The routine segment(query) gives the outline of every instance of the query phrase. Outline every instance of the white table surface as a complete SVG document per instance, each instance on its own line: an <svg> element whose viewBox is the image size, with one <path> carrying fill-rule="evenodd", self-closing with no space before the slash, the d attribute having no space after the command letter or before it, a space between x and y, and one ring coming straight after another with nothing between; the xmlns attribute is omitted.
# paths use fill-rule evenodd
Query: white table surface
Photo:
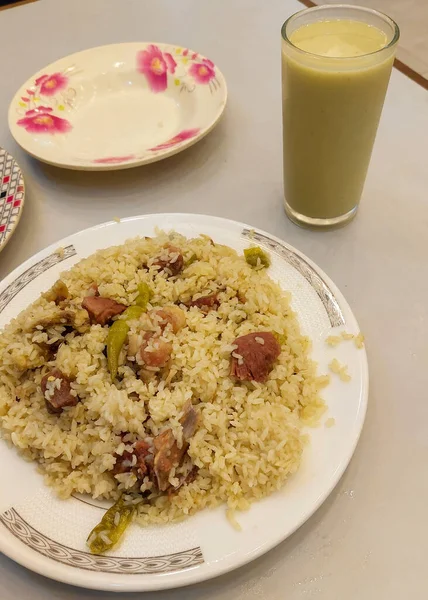
<svg viewBox="0 0 428 600"><path fill-rule="evenodd" d="M296 0L75 0L42 0L0 13L3 55L0 70L0 141L20 162L27 184L26 206L18 231L0 256L1 278L42 247L83 228L109 219L151 212L200 212L242 220L276 234L306 253L328 273L346 295L367 338L371 380L369 410L361 441L346 474L322 508L293 536L264 557L228 575L184 590L146 594L155 600L264 600L314 598L321 600L423 600L427 599L428 421L428 264L428 94L394 70L358 219L342 230L320 233L301 230L288 221L282 209L280 86L280 24L301 6ZM64 55L96 45L137 40L170 42L187 46L211 57L221 67L229 86L229 102L223 120L213 133L190 150L157 164L122 172L86 174L64 171L37 163L17 147L7 129L7 108L16 88L37 70ZM0 600L124 598L129 596L82 590L45 579L0 556Z"/></svg>

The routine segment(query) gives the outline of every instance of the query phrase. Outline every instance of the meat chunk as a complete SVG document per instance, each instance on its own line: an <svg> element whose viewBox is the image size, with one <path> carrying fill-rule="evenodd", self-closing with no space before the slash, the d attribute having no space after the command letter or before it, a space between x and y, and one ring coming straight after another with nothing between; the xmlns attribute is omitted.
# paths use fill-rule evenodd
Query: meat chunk
<svg viewBox="0 0 428 600"><path fill-rule="evenodd" d="M161 253L155 260L153 264L157 266L168 274L173 276L179 274L183 270L184 264L184 259L180 249L172 245L166 245L163 249Z"/></svg>
<svg viewBox="0 0 428 600"><path fill-rule="evenodd" d="M149 473L150 460L147 460L152 456L150 453L150 445L142 439L136 442L133 452L130 452L126 450L121 455L115 454L116 462L112 471L113 475L121 474L133 471L138 478L141 479ZM137 458L135 463L134 455Z"/></svg>
<svg viewBox="0 0 428 600"><path fill-rule="evenodd" d="M183 443L180 449L171 429L167 429L153 439L153 447L144 440L137 441L132 452L124 451L122 455L115 455L116 461L112 471L114 475L133 472L140 480L146 476L156 485L159 491L163 492L170 488L169 475L173 467L181 467L181 471L178 475L178 485L176 489L194 477L195 469L191 462L190 457L186 455L189 445L188 441L194 435L198 422L198 415L190 400L185 405L180 420L183 430Z"/></svg>
<svg viewBox="0 0 428 600"><path fill-rule="evenodd" d="M186 317L184 311L176 306L172 305L170 306L165 306L160 309L155 310L150 312L150 316L155 318L153 319L158 322L163 330L169 323L174 334L178 333L186 324Z"/></svg>
<svg viewBox="0 0 428 600"><path fill-rule="evenodd" d="M156 478L159 491L166 491L169 486L169 475L173 466L177 466L179 465L187 450L188 445L185 442L180 449L171 429L167 429L156 437L154 440L154 447L155 451L154 460L154 471Z"/></svg>
<svg viewBox="0 0 428 600"><path fill-rule="evenodd" d="M184 406L183 410L183 414L180 419L180 423L183 429L183 438L187 441L193 436L196 430L198 423L199 419L199 415L193 406L191 400L188 400Z"/></svg>
<svg viewBox="0 0 428 600"><path fill-rule="evenodd" d="M186 454L189 445L188 441L195 433L198 421L198 414L193 407L190 400L185 405L180 422L183 428L183 443L180 449L171 429L167 429L154 438L154 464L153 468L156 479L157 485L160 491L165 491L170 487L169 476L172 468L180 466Z"/></svg>
<svg viewBox="0 0 428 600"><path fill-rule="evenodd" d="M126 310L126 306L112 299L99 296L86 296L82 303L82 307L88 312L91 322L99 324L103 326L111 320L115 316L120 314Z"/></svg>
<svg viewBox="0 0 428 600"><path fill-rule="evenodd" d="M209 295L200 297L195 300L192 300L185 305L191 307L196 307L204 312L208 312L213 309L217 309L219 305L218 294L214 293Z"/></svg>
<svg viewBox="0 0 428 600"><path fill-rule="evenodd" d="M46 329L50 327L60 325L65 327L69 326L80 333L83 333L89 329L89 321L87 312L82 309L77 309L71 308L63 309L59 307L54 307L53 311L46 311L49 313L42 318L32 319L29 320L26 326L26 331L32 331L37 328Z"/></svg>
<svg viewBox="0 0 428 600"><path fill-rule="evenodd" d="M41 385L42 392L49 412L56 413L61 413L64 407L75 406L79 400L76 393L71 389L71 380L58 369L54 369L42 378Z"/></svg>
<svg viewBox="0 0 428 600"><path fill-rule="evenodd" d="M150 451L150 445L143 440L140 440L135 443L134 453L137 459L137 468L140 476L143 477L148 473L150 464L148 460L151 456Z"/></svg>
<svg viewBox="0 0 428 600"><path fill-rule="evenodd" d="M54 302L58 305L60 302L65 301L69 297L69 293L68 289L66 285L62 280L58 280L46 293L42 294L44 298L50 302Z"/></svg>
<svg viewBox="0 0 428 600"><path fill-rule="evenodd" d="M114 466L112 471L114 475L126 473L131 471L133 466L133 453L127 451L123 451L122 455L115 454L116 462Z"/></svg>
<svg viewBox="0 0 428 600"><path fill-rule="evenodd" d="M239 337L232 343L238 347L232 352L231 365L231 375L242 381L248 381L265 382L269 374L273 367L274 362L278 357L280 353L280 345L272 333L268 332L256 332Z"/></svg>
<svg viewBox="0 0 428 600"><path fill-rule="evenodd" d="M54 360L57 354L59 348L64 341L64 338L60 338L51 344L48 344L44 342L37 342L37 346L38 346L45 357L46 361L50 361Z"/></svg>
<svg viewBox="0 0 428 600"><path fill-rule="evenodd" d="M170 343L163 340L152 332L145 332L143 339L143 343L140 347L139 352L139 357L142 362L149 367L155 367L160 368L165 366L168 362L171 356L172 350L172 346Z"/></svg>

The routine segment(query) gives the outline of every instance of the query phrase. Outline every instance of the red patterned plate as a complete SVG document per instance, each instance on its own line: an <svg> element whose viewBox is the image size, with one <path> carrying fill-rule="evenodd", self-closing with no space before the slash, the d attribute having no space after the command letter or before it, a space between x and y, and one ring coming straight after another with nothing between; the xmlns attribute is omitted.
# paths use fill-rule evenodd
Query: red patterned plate
<svg viewBox="0 0 428 600"><path fill-rule="evenodd" d="M37 159L60 167L79 170L109 170L135 167L154 162L178 153L199 141L213 129L223 114L227 99L226 81L218 66L208 58L190 49L163 43L138 42L115 44L89 49L63 58L42 69L23 84L16 94L9 108L9 127L16 141L24 150Z"/></svg>
<svg viewBox="0 0 428 600"><path fill-rule="evenodd" d="M24 204L25 194L24 179L20 167L13 157L5 149L0 149L0 252L10 239L16 228L20 219Z"/></svg>

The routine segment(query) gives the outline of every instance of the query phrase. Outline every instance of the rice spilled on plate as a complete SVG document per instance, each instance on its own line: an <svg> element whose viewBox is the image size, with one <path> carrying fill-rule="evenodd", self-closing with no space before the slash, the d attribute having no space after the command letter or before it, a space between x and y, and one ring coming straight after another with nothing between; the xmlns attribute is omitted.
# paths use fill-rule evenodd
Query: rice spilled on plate
<svg viewBox="0 0 428 600"><path fill-rule="evenodd" d="M190 240L176 233L158 233L156 237L132 239L121 246L107 248L83 260L62 275L58 283L11 322L0 335L0 433L27 458L37 461L48 483L65 499L75 492L116 500L118 508L106 512L105 519L88 541L93 552L102 552L115 543L109 532L134 518L143 524L170 522L204 508L226 503L232 523L234 511L247 509L251 503L281 488L289 476L298 469L304 445L303 424L315 424L326 408L319 394L329 377L316 375L316 364L309 358L310 340L300 334L298 321L290 306L290 297L267 274L268 257L254 247L243 256L205 236Z"/></svg>

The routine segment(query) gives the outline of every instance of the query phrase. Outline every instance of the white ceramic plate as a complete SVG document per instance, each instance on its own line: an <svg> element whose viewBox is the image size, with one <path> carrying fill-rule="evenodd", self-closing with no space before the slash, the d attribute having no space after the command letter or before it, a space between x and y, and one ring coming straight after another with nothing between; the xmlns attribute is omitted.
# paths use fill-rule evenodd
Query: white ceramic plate
<svg viewBox="0 0 428 600"><path fill-rule="evenodd" d="M203 511L179 524L144 528L133 524L120 547L108 556L92 556L86 550L85 539L102 515L99 503L88 498L60 500L45 486L34 465L26 462L0 441L0 550L19 563L46 576L75 585L105 590L140 591L182 586L220 575L254 559L280 543L312 515L333 489L350 461L362 428L366 410L368 389L368 370L365 350L357 350L353 342L344 342L334 349L325 345L326 336L342 330L358 334L359 328L350 308L336 286L316 265L292 247L262 231L255 231L253 239L270 252L272 259L271 276L293 295L292 305L298 314L303 332L313 339L313 353L321 372L326 372L333 356L346 365L353 380L345 384L335 375L323 395L330 409L325 419L332 417L337 421L332 428L320 427L310 431L311 443L305 450L301 467L281 491L254 505L249 511L237 515L243 531L236 532L226 519L224 507ZM159 214L131 218L118 223L107 223L75 234L37 254L13 272L0 284L0 327L4 325L51 285L61 272L98 249L121 243L135 235L153 235L155 225L193 237L203 233L240 251L249 245L250 228L243 224L218 218L186 214ZM56 252L59 246L65 249L62 253Z"/></svg>
<svg viewBox="0 0 428 600"><path fill-rule="evenodd" d="M58 60L35 74L18 90L9 108L9 127L17 143L32 156L47 163L66 168L84 170L107 170L133 167L156 161L177 153L195 143L212 130L222 115L227 99L226 82L218 67L210 60L191 50L166 44L146 43L125 43L93 48Z"/></svg>
<svg viewBox="0 0 428 600"><path fill-rule="evenodd" d="M24 206L25 194L24 179L20 167L13 157L5 150L0 147L0 251L4 248L12 236L20 220Z"/></svg>

